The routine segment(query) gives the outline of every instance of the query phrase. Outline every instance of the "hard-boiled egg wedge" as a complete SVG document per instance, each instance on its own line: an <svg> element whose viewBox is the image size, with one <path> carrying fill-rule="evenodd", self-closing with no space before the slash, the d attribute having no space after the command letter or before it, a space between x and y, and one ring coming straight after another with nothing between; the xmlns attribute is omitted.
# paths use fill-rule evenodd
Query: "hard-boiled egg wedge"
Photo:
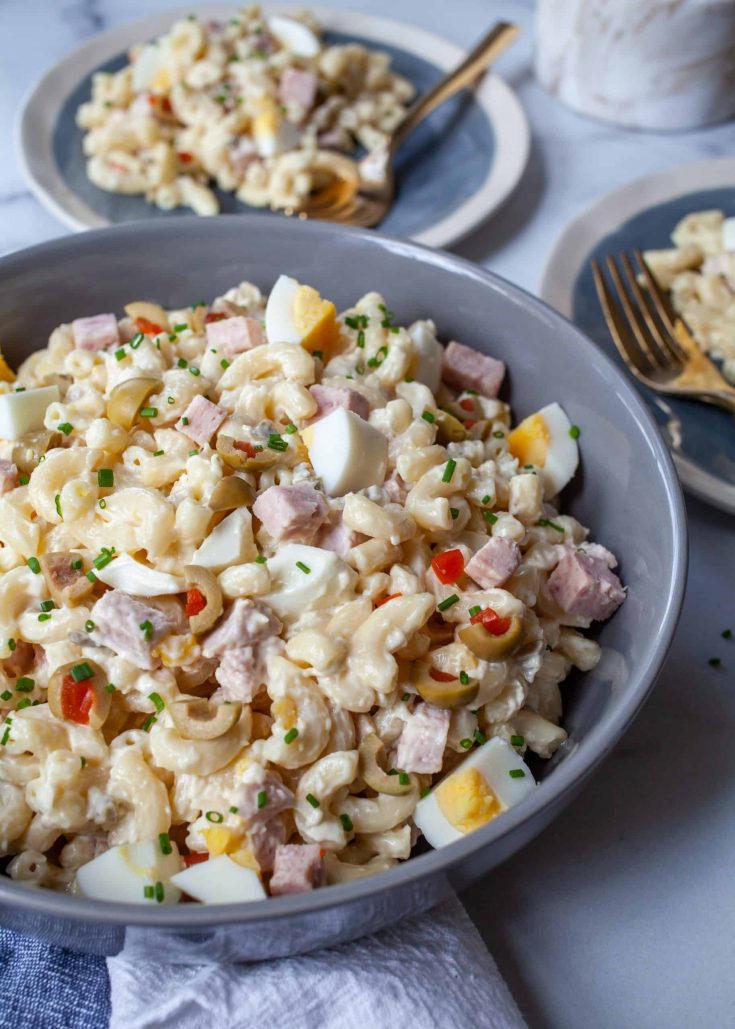
<svg viewBox="0 0 735 1029"><path fill-rule="evenodd" d="M437 340L431 323L426 321L417 321L410 326L408 331L416 349L416 361L412 373L415 380L425 385L435 394L438 389L441 378L443 348Z"/></svg>
<svg viewBox="0 0 735 1029"><path fill-rule="evenodd" d="M150 88L154 78L158 73L162 60L162 48L156 44L148 44L141 49L132 65L132 90L136 93L144 93Z"/></svg>
<svg viewBox="0 0 735 1029"><path fill-rule="evenodd" d="M114 902L176 904L182 892L172 881L182 866L177 846L165 837L154 840L112 847L77 870L76 881L80 892L87 897Z"/></svg>
<svg viewBox="0 0 735 1029"><path fill-rule="evenodd" d="M56 385L29 389L18 392L0 394L0 437L7 440L16 439L30 432L43 430L46 411L49 405L60 400L59 388Z"/></svg>
<svg viewBox="0 0 735 1029"><path fill-rule="evenodd" d="M261 109L252 121L252 134L256 149L260 157L266 158L275 156L293 149L298 146L300 140L298 128L286 119L276 105L268 99L263 101Z"/></svg>
<svg viewBox="0 0 735 1029"><path fill-rule="evenodd" d="M269 31L276 37L283 46L296 56L308 58L317 56L320 49L320 42L316 35L303 23L291 18L276 15L268 18L267 22Z"/></svg>
<svg viewBox="0 0 735 1029"><path fill-rule="evenodd" d="M522 421L508 436L509 449L521 466L532 465L542 469L546 497L550 498L560 492L573 477L579 462L578 448L572 425L564 411L558 403L552 403Z"/></svg>
<svg viewBox="0 0 735 1029"><path fill-rule="evenodd" d="M266 898L266 894L257 874L253 871L240 865L227 855L222 855L192 866L172 876L171 881L174 885L194 899L207 904L227 904L254 901Z"/></svg>
<svg viewBox="0 0 735 1029"><path fill-rule="evenodd" d="M0 351L0 381L11 383L15 381L16 376L12 369L8 365L4 356Z"/></svg>
<svg viewBox="0 0 735 1029"><path fill-rule="evenodd" d="M723 249L730 252L735 251L735 217L725 218L722 224L722 243Z"/></svg>
<svg viewBox="0 0 735 1029"><path fill-rule="evenodd" d="M326 354L339 338L339 325L337 321L335 305L330 301L323 299L313 287L301 284L289 276L281 275L273 286L268 299L265 314L266 337L269 343L287 343L300 344L311 351L319 350Z"/></svg>
<svg viewBox="0 0 735 1029"><path fill-rule="evenodd" d="M192 563L214 571L220 571L230 565L253 560L258 554L253 540L251 515L247 508L238 508L222 520L203 541L195 553Z"/></svg>
<svg viewBox="0 0 735 1029"><path fill-rule="evenodd" d="M374 485L379 485L383 482L387 468L388 442L386 437L377 429L354 413L340 406L312 425L300 431L309 455L309 459L327 494L336 497Z"/></svg>
<svg viewBox="0 0 735 1029"><path fill-rule="evenodd" d="M279 617L287 621L297 618L306 610L332 605L343 597L353 586L356 576L354 571L334 552L300 544L293 543L280 546L276 554L266 562L271 578L271 591L262 597L275 611Z"/></svg>
<svg viewBox="0 0 735 1029"><path fill-rule="evenodd" d="M133 595L149 597L161 595L182 593L186 587L182 578L154 569L142 564L126 554L121 555L102 568L95 568L95 574L98 579L107 585Z"/></svg>
<svg viewBox="0 0 735 1029"><path fill-rule="evenodd" d="M528 795L536 785L530 771L513 747L500 738L494 738L483 744L462 762L458 768L447 776L425 797L419 801L414 813L414 821L432 847L440 848L483 826Z"/></svg>

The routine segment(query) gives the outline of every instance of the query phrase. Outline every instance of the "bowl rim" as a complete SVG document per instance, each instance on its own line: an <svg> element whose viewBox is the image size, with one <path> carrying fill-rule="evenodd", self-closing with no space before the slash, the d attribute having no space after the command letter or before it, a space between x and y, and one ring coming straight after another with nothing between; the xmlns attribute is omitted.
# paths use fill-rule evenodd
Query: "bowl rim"
<svg viewBox="0 0 735 1029"><path fill-rule="evenodd" d="M237 924L249 924L315 914L330 908L356 903L374 894L387 894L429 877L445 874L479 851L506 838L549 808L560 808L609 754L640 710L652 690L669 649L683 603L687 569L688 543L683 495L671 456L645 403L608 356L569 321L543 301L483 267L449 253L366 230L311 221L294 223L284 218L275 224L250 215L233 214L198 220L183 216L158 221L125 223L54 239L0 257L0 274L7 277L46 258L73 257L74 251L106 244L108 240L123 244L129 235L139 246L141 234L205 236L227 224L245 239L250 235L247 229L307 233L319 237L343 236L352 238L375 250L386 250L411 260L460 274L507 297L514 304L535 309L605 371L607 379L643 433L655 459L666 492L673 553L668 592L660 622L661 628L649 655L609 717L603 718L529 796L499 819L449 845L409 859L380 874L314 891L232 905L176 905L155 907L82 898L45 889L31 889L0 874L0 904L67 920L113 926L139 926L185 930Z"/></svg>

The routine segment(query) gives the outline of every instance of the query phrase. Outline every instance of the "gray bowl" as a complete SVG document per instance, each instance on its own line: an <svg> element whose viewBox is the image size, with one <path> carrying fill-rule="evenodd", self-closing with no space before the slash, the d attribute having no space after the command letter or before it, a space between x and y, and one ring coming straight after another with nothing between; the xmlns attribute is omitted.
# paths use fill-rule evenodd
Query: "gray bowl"
<svg viewBox="0 0 735 1029"><path fill-rule="evenodd" d="M435 319L441 339L454 338L506 360L509 366L508 397L519 417L557 399L581 430L582 471L565 497L565 509L592 528L593 536L617 553L629 592L627 603L598 633L604 656L596 671L571 678L563 688L569 745L543 766L541 785L527 800L487 826L442 850L424 853L379 876L310 893L233 906L148 907L97 902L24 887L0 876L0 923L51 942L91 952L183 961L253 960L296 953L358 937L432 905L451 890L461 889L530 841L570 799L622 735L650 692L668 649L681 607L686 569L686 522L679 485L668 453L645 406L611 362L567 321L517 287L452 256L374 234L320 224L224 215L211 220L186 218L126 225L53 241L0 260L0 340L12 365L43 344L56 324L101 310L121 310L126 301L146 297L172 307L210 298L247 277L266 290L283 271L315 286L344 308L369 289L381 290L402 325L422 316Z"/></svg>

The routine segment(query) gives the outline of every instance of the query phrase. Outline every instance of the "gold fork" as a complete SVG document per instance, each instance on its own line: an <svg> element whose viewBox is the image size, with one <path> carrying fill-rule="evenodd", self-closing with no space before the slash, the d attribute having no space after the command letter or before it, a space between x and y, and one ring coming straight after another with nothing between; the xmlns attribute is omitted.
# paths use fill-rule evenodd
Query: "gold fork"
<svg viewBox="0 0 735 1029"><path fill-rule="evenodd" d="M640 250L636 248L633 253L645 281L645 290L641 287L630 256L624 252L619 255L619 265L613 256L606 257L605 266L614 287L611 291L598 261L592 261L594 282L606 322L618 351L629 369L640 381L655 391L701 400L735 412L735 390L698 346L684 322L672 316L667 302Z"/></svg>
<svg viewBox="0 0 735 1029"><path fill-rule="evenodd" d="M368 153L359 164L339 154L320 154L318 166L325 183L304 199L300 206L285 212L303 217L369 227L381 222L394 202L395 190L393 162L397 150L409 134L435 109L462 89L472 84L519 34L520 30L515 24L498 23L478 44L458 67L444 77L426 93L414 102L386 145Z"/></svg>

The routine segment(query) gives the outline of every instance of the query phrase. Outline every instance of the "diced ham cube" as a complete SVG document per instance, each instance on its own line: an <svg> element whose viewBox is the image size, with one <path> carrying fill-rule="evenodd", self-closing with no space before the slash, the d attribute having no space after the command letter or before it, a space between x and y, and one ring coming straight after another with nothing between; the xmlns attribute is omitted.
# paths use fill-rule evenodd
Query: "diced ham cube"
<svg viewBox="0 0 735 1029"><path fill-rule="evenodd" d="M269 607L260 602L237 597L227 613L210 633L202 641L202 653L204 657L222 659L228 650L236 650L280 634L282 623Z"/></svg>
<svg viewBox="0 0 735 1029"><path fill-rule="evenodd" d="M307 110L312 107L316 96L317 86L317 77L311 72L291 67L286 67L282 74L279 90L279 97L282 103L286 104L293 103L298 104Z"/></svg>
<svg viewBox="0 0 735 1029"><path fill-rule="evenodd" d="M450 722L450 711L421 702L408 718L399 739L394 763L396 767L407 772L435 773L441 770Z"/></svg>
<svg viewBox="0 0 735 1029"><path fill-rule="evenodd" d="M164 612L114 588L103 595L91 609L90 618L96 628L88 635L92 644L109 648L141 669L152 670L160 666L160 660L153 653L155 646L174 626L171 616Z"/></svg>
<svg viewBox="0 0 735 1029"><path fill-rule="evenodd" d="M333 552L344 558L350 549L365 541L367 537L353 530L344 523L340 512L334 512L320 530L315 540L314 545Z"/></svg>
<svg viewBox="0 0 735 1029"><path fill-rule="evenodd" d="M322 885L324 876L322 850L318 844L285 844L278 847L275 854L273 876L270 883L270 892L273 896L310 891Z"/></svg>
<svg viewBox="0 0 735 1029"><path fill-rule="evenodd" d="M251 350L265 343L265 336L260 322L253 318L240 315L206 323L206 337L208 346L223 350L227 357L232 357L240 353Z"/></svg>
<svg viewBox="0 0 735 1029"><path fill-rule="evenodd" d="M343 386L326 386L319 384L313 384L309 389L318 406L317 414L310 419L310 423L320 420L338 407L342 407L356 414L365 420L369 418L370 408L368 400L358 391Z"/></svg>
<svg viewBox="0 0 735 1029"><path fill-rule="evenodd" d="M221 695L224 700L250 703L258 692L265 679L266 668L259 651L258 645L241 647L225 651L215 672L215 678L222 688Z"/></svg>
<svg viewBox="0 0 735 1029"><path fill-rule="evenodd" d="M238 812L245 821L251 826L269 821L282 812L294 807L294 796L291 790L285 785L277 774L269 770L253 781L243 783L238 787L237 800ZM262 803L262 796L265 792L265 803Z"/></svg>
<svg viewBox="0 0 735 1029"><path fill-rule="evenodd" d="M521 559L521 552L516 542L502 537L493 537L475 553L468 563L465 569L468 575L483 588L488 589L503 585L514 573Z"/></svg>
<svg viewBox="0 0 735 1029"><path fill-rule="evenodd" d="M442 380L451 387L460 390L473 390L487 397L496 397L503 381L505 373L505 366L504 362L480 353L453 340L445 347L442 359Z"/></svg>
<svg viewBox="0 0 735 1029"><path fill-rule="evenodd" d="M253 505L252 511L262 523L267 533L275 539L281 541L298 539L302 541L312 539L315 534L326 518L329 508L323 495L307 482L291 486L271 486L258 497Z"/></svg>
<svg viewBox="0 0 735 1029"><path fill-rule="evenodd" d="M248 833L248 839L254 856L263 872L269 872L273 870L275 857L278 847L284 843L288 835L284 819L278 816L267 821L254 824Z"/></svg>
<svg viewBox="0 0 735 1029"><path fill-rule="evenodd" d="M396 470L383 482L383 489L391 502L403 505L410 490L408 485Z"/></svg>
<svg viewBox="0 0 735 1029"><path fill-rule="evenodd" d="M604 620L610 617L625 600L625 592L619 579L604 559L579 551L568 551L561 559L548 580L549 591L556 602L566 613L591 620Z"/></svg>
<svg viewBox="0 0 735 1029"><path fill-rule="evenodd" d="M588 555L601 560L605 562L609 568L613 569L617 567L618 563L616 556L601 544L585 542L580 545L579 549Z"/></svg>
<svg viewBox="0 0 735 1029"><path fill-rule="evenodd" d="M183 415L176 424L176 428L186 435L200 446L204 446L209 443L214 434L228 416L228 412L210 401L203 396L197 395L192 399Z"/></svg>
<svg viewBox="0 0 735 1029"><path fill-rule="evenodd" d="M4 494L16 488L19 484L19 476L18 469L14 462L0 458L0 494Z"/></svg>
<svg viewBox="0 0 735 1029"><path fill-rule="evenodd" d="M75 347L89 351L99 351L120 343L120 339L117 322L114 314L106 313L83 318L75 319L71 324Z"/></svg>

